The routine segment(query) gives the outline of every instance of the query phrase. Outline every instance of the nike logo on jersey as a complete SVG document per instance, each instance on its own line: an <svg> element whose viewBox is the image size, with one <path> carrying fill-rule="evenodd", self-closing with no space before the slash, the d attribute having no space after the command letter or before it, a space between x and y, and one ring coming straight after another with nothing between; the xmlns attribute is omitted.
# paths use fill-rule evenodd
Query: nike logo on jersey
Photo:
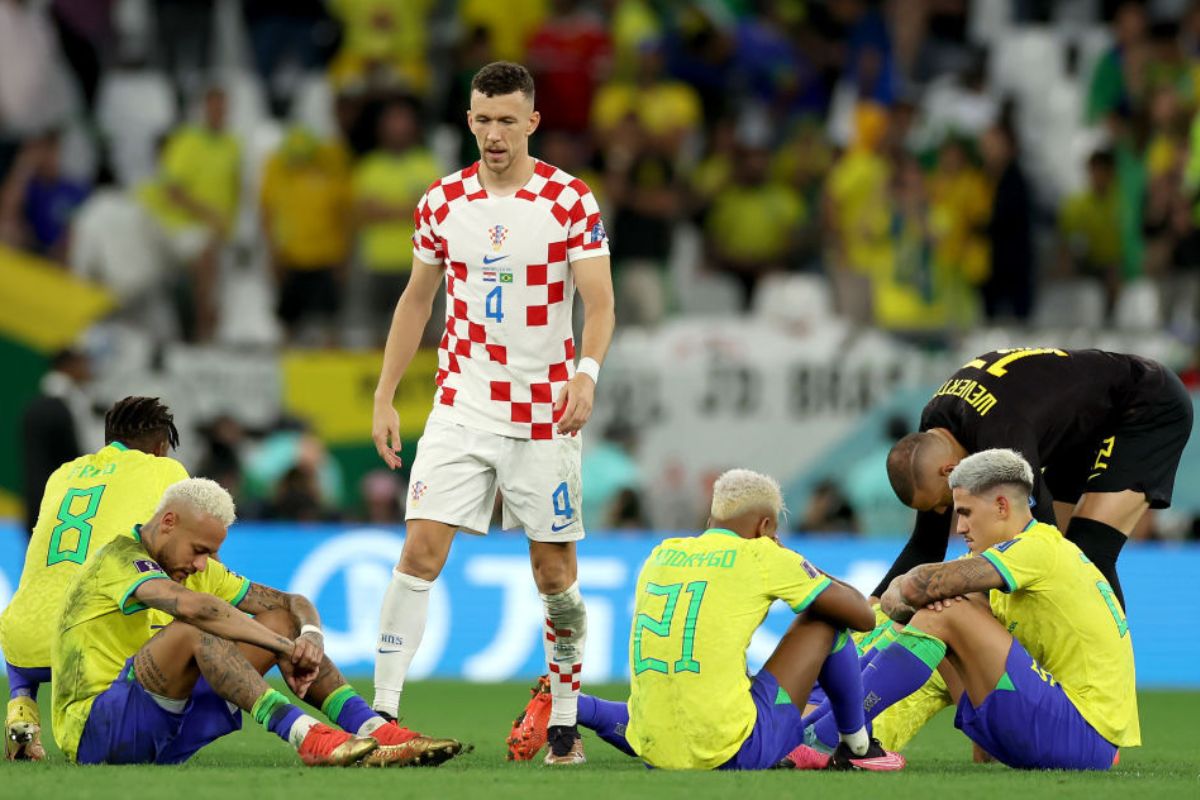
<svg viewBox="0 0 1200 800"><path fill-rule="evenodd" d="M571 526L574 522L573 519L561 524L551 524L551 532L559 532Z"/></svg>
<svg viewBox="0 0 1200 800"><path fill-rule="evenodd" d="M399 648L390 649L386 649L381 647L376 651L380 654L392 654L402 652Z"/></svg>
<svg viewBox="0 0 1200 800"><path fill-rule="evenodd" d="M486 266L492 264L509 257L509 255L506 255L494 257L489 257L485 255L483 258L483 262Z"/></svg>

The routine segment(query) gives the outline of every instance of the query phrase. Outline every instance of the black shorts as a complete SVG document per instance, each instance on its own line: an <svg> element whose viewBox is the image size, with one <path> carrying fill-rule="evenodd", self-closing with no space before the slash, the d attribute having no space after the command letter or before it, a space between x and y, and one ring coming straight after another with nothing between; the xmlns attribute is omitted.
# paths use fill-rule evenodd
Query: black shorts
<svg viewBox="0 0 1200 800"><path fill-rule="evenodd" d="M340 289L332 268L304 269L287 270L284 275L280 289L278 311L279 318L289 327L307 317L316 316L332 319L338 313L340 298Z"/></svg>
<svg viewBox="0 0 1200 800"><path fill-rule="evenodd" d="M1046 465L1043 476L1055 501L1076 503L1084 493L1132 490L1144 493L1151 508L1160 509L1170 507L1175 478L1183 451L1192 430L1193 408L1191 397L1177 376L1154 362L1145 361L1137 395L1133 398L1110 430L1098 431L1094 442L1083 448L1051 457Z"/></svg>

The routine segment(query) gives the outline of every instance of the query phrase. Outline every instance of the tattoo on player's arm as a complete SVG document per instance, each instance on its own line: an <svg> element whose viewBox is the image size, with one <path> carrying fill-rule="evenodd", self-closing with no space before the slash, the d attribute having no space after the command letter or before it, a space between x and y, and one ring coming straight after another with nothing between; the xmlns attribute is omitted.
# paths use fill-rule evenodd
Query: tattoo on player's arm
<svg viewBox="0 0 1200 800"><path fill-rule="evenodd" d="M279 609L288 609L288 594L278 590L264 585L252 582L246 594L236 608L253 615Z"/></svg>
<svg viewBox="0 0 1200 800"><path fill-rule="evenodd" d="M969 558L944 563L920 565L908 573L901 579L901 591L904 601L913 608L919 608L936 601L1002 587L1003 581L997 570L983 558Z"/></svg>

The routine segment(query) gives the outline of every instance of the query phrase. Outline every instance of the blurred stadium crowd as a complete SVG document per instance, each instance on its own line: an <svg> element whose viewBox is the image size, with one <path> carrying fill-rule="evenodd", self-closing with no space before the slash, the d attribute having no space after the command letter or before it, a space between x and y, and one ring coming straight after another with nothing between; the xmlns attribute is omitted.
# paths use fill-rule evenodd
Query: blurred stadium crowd
<svg viewBox="0 0 1200 800"><path fill-rule="evenodd" d="M542 121L535 154L586 180L600 200L611 239L620 328L654 327L681 316L747 314L786 283L820 286L833 314L927 349L949 349L980 324L1007 323L1166 332L1180 343L1180 369L1195 388L1200 278L1200 3L1183 0L891 0L713 0L685 3L643 0L0 0L0 242L40 256L113 292L117 318L164 341L262 347L378 348L410 267L411 209L430 182L478 156L463 123L470 77L497 58L524 62L535 74ZM195 469L240 489L245 515L287 519L399 519L404 485L386 471L366 474L350 499L319 439L292 423L249 436L235 419L206 422L207 454ZM597 516L613 526L644 527L629 432L617 426L597 441L583 480L605 499ZM853 510L831 485L797 521L808 529L853 529ZM60 385L87 381L87 361L68 352L55 363Z"/></svg>

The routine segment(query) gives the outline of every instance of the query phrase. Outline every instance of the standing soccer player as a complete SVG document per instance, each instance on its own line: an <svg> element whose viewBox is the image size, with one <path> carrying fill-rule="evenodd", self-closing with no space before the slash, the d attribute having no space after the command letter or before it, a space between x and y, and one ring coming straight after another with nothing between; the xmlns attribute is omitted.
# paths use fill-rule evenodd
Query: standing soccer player
<svg viewBox="0 0 1200 800"><path fill-rule="evenodd" d="M178 433L170 410L155 397L127 397L112 405L105 418L105 447L60 466L48 479L16 592L0 618L0 645L4 650L10 693L6 717L6 757L11 760L39 760L45 756L40 740L41 725L37 700L39 684L51 681L51 647L57 614L69 584L92 554L151 515L166 487L189 477L183 465L166 455L178 444Z"/></svg>
<svg viewBox="0 0 1200 800"><path fill-rule="evenodd" d="M1034 470L1033 515L1042 523L1056 523L1067 539L1075 543L1103 575L1123 608L1125 601L1115 567L1121 549L1147 508L1169 508L1178 466L1193 425L1192 401L1178 377L1159 363L1135 356L1096 350L1065 350L1053 348L1019 348L989 352L967 363L936 391L921 415L920 431L900 439L887 459L888 476L899 500L919 512L910 540L873 593L879 598L893 579L920 564L942 561L953 526L953 498L947 476L968 455L992 448L1013 448L1027 460Z"/></svg>
<svg viewBox="0 0 1200 800"><path fill-rule="evenodd" d="M573 764L585 761L576 722L587 614L578 588L575 543L585 535L581 516L580 431L590 416L598 372L615 328L614 302L606 236L594 196L582 181L529 155L529 139L539 124L532 77L521 65L498 61L484 67L473 77L468 125L480 148L481 161L434 183L416 206L412 276L394 311L375 397L373 436L379 454L392 469L400 466L399 419L393 405L395 390L413 356L440 284L446 282L446 330L440 345L435 400L411 472L405 545L384 600L376 660L374 709L395 717L406 673L420 643L427 617L429 588L442 569L458 529L483 535L489 527L497 489L502 494L505 528L521 526L529 539L531 566L545 609L545 651L554 682L547 764ZM573 295L578 287L586 313L578 368L571 323Z"/></svg>

